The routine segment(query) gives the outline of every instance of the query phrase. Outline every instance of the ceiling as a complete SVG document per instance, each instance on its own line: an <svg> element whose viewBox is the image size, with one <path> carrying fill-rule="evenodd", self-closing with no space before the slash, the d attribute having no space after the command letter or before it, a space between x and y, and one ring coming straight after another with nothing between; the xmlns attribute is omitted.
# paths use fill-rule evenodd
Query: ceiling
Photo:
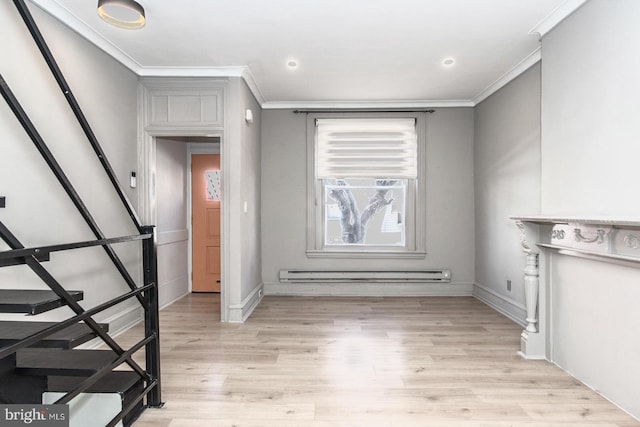
<svg viewBox="0 0 640 427"><path fill-rule="evenodd" d="M390 107L473 106L540 59L540 37L587 0L393 0L138 0L146 10L147 25L141 30L125 30L110 26L96 15L97 0L31 0L62 21L141 76L243 76L264 108L377 106ZM447 57L456 62L450 68L442 65ZM286 65L291 61L298 63L294 70Z"/></svg>

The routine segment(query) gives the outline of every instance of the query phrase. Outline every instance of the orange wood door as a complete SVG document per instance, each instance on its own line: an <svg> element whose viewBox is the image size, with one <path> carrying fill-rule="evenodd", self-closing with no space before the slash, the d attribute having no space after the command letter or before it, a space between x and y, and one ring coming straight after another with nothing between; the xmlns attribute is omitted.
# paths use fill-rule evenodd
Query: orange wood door
<svg viewBox="0 0 640 427"><path fill-rule="evenodd" d="M220 226L220 186L216 185L220 177L220 156L211 154L193 154L191 164L192 184L192 292L220 292L221 269L220 248L221 239Z"/></svg>

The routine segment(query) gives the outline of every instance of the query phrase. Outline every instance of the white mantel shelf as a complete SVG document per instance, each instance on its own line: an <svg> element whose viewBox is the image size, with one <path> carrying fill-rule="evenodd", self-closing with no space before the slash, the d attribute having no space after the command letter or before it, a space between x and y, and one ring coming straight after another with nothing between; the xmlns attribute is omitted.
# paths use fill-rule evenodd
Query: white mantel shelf
<svg viewBox="0 0 640 427"><path fill-rule="evenodd" d="M640 268L640 219L620 219L600 217L565 217L534 215L512 217L520 231L521 246L526 255L526 264L524 270L525 304L527 312L527 326L521 336L521 354L526 358L550 358L547 335L549 330L547 318L549 300L546 285L540 286L540 269L551 259L547 257L540 258L540 252L577 257L593 261L622 265L627 267ZM543 266L538 265L542 260Z"/></svg>
<svg viewBox="0 0 640 427"><path fill-rule="evenodd" d="M623 220L607 218L558 217L540 216L521 216L512 218L522 230L521 224L527 223L537 226L537 233L528 233L527 239L541 248L555 250L562 254L600 260L606 262L640 263L640 221L627 219Z"/></svg>
<svg viewBox="0 0 640 427"><path fill-rule="evenodd" d="M533 216L519 216L511 217L511 219L518 221L540 224L579 224L592 225L609 226L615 228L629 228L640 229L640 219L627 219L623 220L612 218L603 217L597 218L567 217L544 216L537 215Z"/></svg>

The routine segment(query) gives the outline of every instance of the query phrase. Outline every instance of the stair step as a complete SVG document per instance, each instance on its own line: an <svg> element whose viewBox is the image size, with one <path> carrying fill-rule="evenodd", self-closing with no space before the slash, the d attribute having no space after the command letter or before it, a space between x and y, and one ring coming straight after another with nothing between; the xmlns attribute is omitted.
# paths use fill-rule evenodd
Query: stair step
<svg viewBox="0 0 640 427"><path fill-rule="evenodd" d="M71 350L44 348L28 348L20 350L16 353L16 373L24 375L41 376L89 376L116 359L118 355L110 350Z"/></svg>
<svg viewBox="0 0 640 427"><path fill-rule="evenodd" d="M132 371L114 371L101 378L98 382L94 384L85 391L87 393L124 393L136 385L141 379L139 375ZM70 376L54 376L48 376L48 384L47 391L58 392L66 392L70 391L86 379L86 377Z"/></svg>
<svg viewBox="0 0 640 427"><path fill-rule="evenodd" d="M76 418L75 424L88 425L92 422L96 423L95 415L101 409L105 409L102 401L95 402L100 408L91 408L91 393L100 394L120 394L120 404L111 411L102 422L101 425L105 424L119 412L135 400L142 392L144 388L144 382L137 373L129 371L115 371L106 375L79 396L71 401L72 417L80 418L89 417L86 423ZM47 392L43 393L43 400L53 402L62 397L62 393L69 392L83 381L86 377L50 376L48 380ZM135 407L123 420L123 426L130 426L143 410L143 400L139 400ZM75 399L79 399L78 408L73 404ZM83 411L88 414L79 413Z"/></svg>
<svg viewBox="0 0 640 427"><path fill-rule="evenodd" d="M28 290L4 289L0 289L0 312L5 313L25 313L35 315L66 305L64 301L57 296L52 290L36 290L32 289ZM67 291L75 301L79 301L83 299L83 291Z"/></svg>
<svg viewBox="0 0 640 427"><path fill-rule="evenodd" d="M29 347L50 348L58 348L71 349L92 339L97 335L84 323L78 323L55 333L32 345ZM55 322L37 322L15 321L0 321L0 347L5 347L11 345L36 333L56 324ZM106 332L109 328L109 324L100 324L100 327Z"/></svg>

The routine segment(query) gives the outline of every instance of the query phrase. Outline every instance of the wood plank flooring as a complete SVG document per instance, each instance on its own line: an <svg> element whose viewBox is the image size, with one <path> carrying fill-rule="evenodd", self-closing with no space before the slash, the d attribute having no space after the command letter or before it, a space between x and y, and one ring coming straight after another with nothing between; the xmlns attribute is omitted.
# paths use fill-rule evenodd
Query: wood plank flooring
<svg viewBox="0 0 640 427"><path fill-rule="evenodd" d="M518 356L520 327L473 298L384 298L266 297L245 324L219 324L219 298L212 294L196 294L185 297L161 312L162 397L166 404L162 409L147 409L134 427L275 426L498 426L602 426L640 426L639 422L553 365L543 361L525 361ZM118 342L130 344L142 334L137 326L119 338Z"/></svg>

